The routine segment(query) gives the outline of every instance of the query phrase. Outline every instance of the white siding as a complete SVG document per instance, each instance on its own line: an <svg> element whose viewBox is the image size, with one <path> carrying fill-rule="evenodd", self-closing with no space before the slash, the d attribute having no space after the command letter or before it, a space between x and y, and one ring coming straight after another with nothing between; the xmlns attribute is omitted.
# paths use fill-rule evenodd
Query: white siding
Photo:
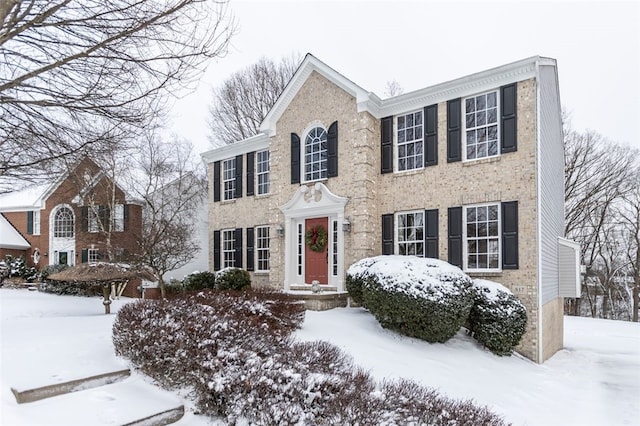
<svg viewBox="0 0 640 426"><path fill-rule="evenodd" d="M561 111L556 70L555 66L541 65L539 75L540 110L538 115L540 120L540 193L541 270L540 272L542 305L560 296L559 295L558 237L564 236L564 153L562 133Z"/></svg>
<svg viewBox="0 0 640 426"><path fill-rule="evenodd" d="M580 281L580 264L579 260L580 246L576 243L559 237L558 242L559 274L559 292L561 297L570 297L568 298L580 297L581 290Z"/></svg>

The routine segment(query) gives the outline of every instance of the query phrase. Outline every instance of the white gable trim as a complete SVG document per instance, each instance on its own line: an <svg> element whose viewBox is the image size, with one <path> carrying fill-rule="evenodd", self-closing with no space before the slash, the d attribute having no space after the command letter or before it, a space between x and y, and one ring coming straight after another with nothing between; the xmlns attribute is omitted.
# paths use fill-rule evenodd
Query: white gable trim
<svg viewBox="0 0 640 426"><path fill-rule="evenodd" d="M245 153L267 149L269 146L269 138L266 133L259 133L259 134L235 143L227 145L202 153L201 157L205 163L211 163L222 160L231 158Z"/></svg>
<svg viewBox="0 0 640 426"><path fill-rule="evenodd" d="M274 136L276 133L276 124L290 103L311 74L315 71L346 92L353 96L356 100L359 112L369 110L371 104L379 104L380 100L376 95L365 90L312 55L308 53L278 99L261 124L260 131L265 133L269 136Z"/></svg>

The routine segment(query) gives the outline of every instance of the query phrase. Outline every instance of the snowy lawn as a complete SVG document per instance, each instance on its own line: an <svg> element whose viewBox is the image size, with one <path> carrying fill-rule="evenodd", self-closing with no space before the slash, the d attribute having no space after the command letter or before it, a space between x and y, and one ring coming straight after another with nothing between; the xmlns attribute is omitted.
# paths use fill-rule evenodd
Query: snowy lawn
<svg viewBox="0 0 640 426"><path fill-rule="evenodd" d="M404 377L438 389L448 397L471 399L486 405L512 423L518 425L638 425L640 408L640 324L583 318L565 317L565 349L540 366L518 356L500 358L483 349L471 338L461 333L444 344L430 344L382 329L365 309L345 308L322 312L307 311L304 327L295 334L301 339L330 341L352 355L357 363L369 370L377 379ZM57 425L54 404L50 405L49 411L28 410L29 404L17 405L9 387L23 389L66 381L81 377L126 368L126 361L116 358L111 341L111 327L115 315L104 315L100 299L50 295L22 290L0 289L0 412L0 424L23 425L41 424ZM138 409L151 401L146 393L138 399L128 398L122 402L122 411ZM95 393L81 391L77 410L90 407L96 398ZM212 424L216 422L187 414L179 425ZM105 418L103 424L118 424L116 415ZM111 311L115 313L124 301L115 301Z"/></svg>

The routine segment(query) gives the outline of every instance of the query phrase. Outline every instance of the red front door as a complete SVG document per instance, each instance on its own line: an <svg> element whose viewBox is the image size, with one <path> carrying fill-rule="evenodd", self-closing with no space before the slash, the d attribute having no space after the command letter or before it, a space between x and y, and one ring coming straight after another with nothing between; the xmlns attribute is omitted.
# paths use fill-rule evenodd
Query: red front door
<svg viewBox="0 0 640 426"><path fill-rule="evenodd" d="M328 251L329 241L328 218L324 218L305 219L305 283L310 284L315 280L324 285L328 284ZM312 241L318 246L318 230L322 233L321 229L326 237L324 247L320 252L312 250L307 242L307 236L311 232ZM316 237L314 239L314 228Z"/></svg>

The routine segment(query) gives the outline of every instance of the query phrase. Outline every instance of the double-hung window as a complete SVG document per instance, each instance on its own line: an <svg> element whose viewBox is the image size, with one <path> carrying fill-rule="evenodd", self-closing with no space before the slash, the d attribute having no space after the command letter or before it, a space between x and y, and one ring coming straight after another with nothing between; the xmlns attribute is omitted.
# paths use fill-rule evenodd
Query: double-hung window
<svg viewBox="0 0 640 426"><path fill-rule="evenodd" d="M465 145L465 160L471 160L495 156L499 155L499 132L498 119L499 115L498 98L498 91L489 92L464 99L464 123L465 129L464 133L466 142Z"/></svg>
<svg viewBox="0 0 640 426"><path fill-rule="evenodd" d="M92 233L96 233L100 231L99 216L99 207L94 205L87 206L88 224L88 232Z"/></svg>
<svg viewBox="0 0 640 426"><path fill-rule="evenodd" d="M397 166L398 171L412 170L422 168L424 163L423 158L423 111L417 111L404 115L398 116L396 120L397 156L398 161Z"/></svg>
<svg viewBox="0 0 640 426"><path fill-rule="evenodd" d="M397 246L396 253L400 255L412 255L424 257L424 211L412 212L396 213Z"/></svg>
<svg viewBox="0 0 640 426"><path fill-rule="evenodd" d="M270 254L269 249L270 245L269 236L269 227L267 226L256 227L256 249L257 267L257 271L262 272L269 271L270 267Z"/></svg>
<svg viewBox="0 0 640 426"><path fill-rule="evenodd" d="M234 229L228 230L222 230L222 242L223 268L232 267L236 267L236 261L235 257L236 251L236 241L235 237L236 233Z"/></svg>
<svg viewBox="0 0 640 426"><path fill-rule="evenodd" d="M98 262L100 258L98 249L93 248L89 248L87 251L87 258L88 262L94 264Z"/></svg>
<svg viewBox="0 0 640 426"><path fill-rule="evenodd" d="M257 186L257 194L260 195L269 193L270 181L270 154L269 150L265 150L256 152Z"/></svg>
<svg viewBox="0 0 640 426"><path fill-rule="evenodd" d="M114 231L117 232L123 232L124 230L124 205L122 204L116 204L114 207Z"/></svg>
<svg viewBox="0 0 640 426"><path fill-rule="evenodd" d="M327 151L328 147L327 138L327 131L321 127L315 127L309 131L305 139L303 156L304 160L304 181L313 181L327 178Z"/></svg>
<svg viewBox="0 0 640 426"><path fill-rule="evenodd" d="M234 158L223 161L223 188L224 200L230 200L235 198L236 188L236 159Z"/></svg>
<svg viewBox="0 0 640 426"><path fill-rule="evenodd" d="M500 231L500 204L485 204L487 205L465 206L463 217L465 222L464 225L465 250L464 255L464 266L466 270L487 271L496 270L500 269L501 246Z"/></svg>

